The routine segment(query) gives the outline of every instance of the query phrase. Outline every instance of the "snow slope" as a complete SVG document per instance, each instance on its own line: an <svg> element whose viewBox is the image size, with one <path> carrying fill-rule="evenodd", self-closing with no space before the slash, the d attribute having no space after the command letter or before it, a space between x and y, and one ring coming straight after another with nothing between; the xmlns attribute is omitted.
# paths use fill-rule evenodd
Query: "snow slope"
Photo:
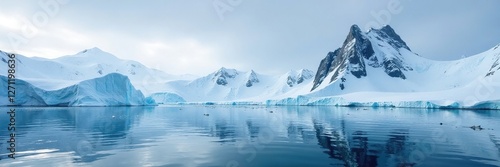
<svg viewBox="0 0 500 167"><path fill-rule="evenodd" d="M479 105L486 106L485 104L497 109L500 98L500 75L496 72L500 70L500 50L498 45L487 51L467 58L451 61L435 61L424 58L412 52L403 40L395 32L389 25L379 29L372 29L366 33L360 31L358 27L354 24L343 46L334 52L330 52L321 62L316 75L313 88L311 92L296 98L275 99L267 102L278 104L323 105L348 105L355 104L378 105L382 103L392 106L422 107L428 105L438 107L475 108Z"/></svg>
<svg viewBox="0 0 500 167"><path fill-rule="evenodd" d="M225 101L260 101L263 99L274 97L281 97L296 96L296 91L302 89L312 81L313 71L303 69L296 71L291 71L283 75L279 76L262 75L252 70L247 72L244 72L233 69L228 69L223 67L215 72L203 77L193 80L174 81L166 83L163 90L159 90L159 92L166 93L176 96L180 96L188 102Z"/></svg>
<svg viewBox="0 0 500 167"><path fill-rule="evenodd" d="M489 109L500 109L500 51L500 44L485 52L459 60L449 61L435 61L424 58L413 52L397 33L389 26L385 26L380 29L372 29L367 32L362 32L357 26L353 24L342 47L330 53L321 61L313 81L307 82L300 86L277 84L263 89L258 97L246 99L242 98L230 99L215 99L216 104L251 104L274 105L322 105L386 107L450 108ZM290 73L272 81L276 83L292 83L295 79L287 77L296 75ZM204 99L189 100L191 104L203 104ZM210 96L214 93L208 93L201 96Z"/></svg>
<svg viewBox="0 0 500 167"><path fill-rule="evenodd" d="M101 77L111 73L118 73L129 77L133 85L147 94L154 92L156 86L169 80L188 79L193 78L187 75L179 76L171 75L156 69L149 68L136 61L126 60L120 59L109 53L103 51L98 48L93 48L85 50L74 55L65 56L54 59L49 59L34 57L26 57L22 55L16 55L17 63L17 69L16 76L38 87L48 90L54 90L73 85L81 81ZM0 58L3 60L8 60L7 53L0 51ZM0 75L6 75L7 70L0 70ZM2 65L1 69L7 66Z"/></svg>
<svg viewBox="0 0 500 167"><path fill-rule="evenodd" d="M154 100L145 98L141 91L135 89L131 83L127 76L115 73L111 73L102 77L83 81L71 86L56 90L45 90L37 87L27 82L17 78L15 86L16 88L15 104L23 106L110 106L133 105L150 105L155 104ZM6 90L7 88L7 78L4 76L0 76L0 87ZM0 106L8 105L7 95L2 93L0 96Z"/></svg>
<svg viewBox="0 0 500 167"><path fill-rule="evenodd" d="M316 72L308 70L292 70L282 75L265 75L251 70L246 72L233 69L223 68L200 78L175 76L147 67L135 61L122 60L97 48L86 50L74 55L66 56L55 59L31 58L18 55L17 76L26 82L19 82L25 97L21 98L20 103L28 105L136 105L147 104L155 100L159 103L168 104L174 103L195 104L252 104L275 105L322 105L367 106L417 107L436 108L483 108L498 109L500 105L500 73L500 44L485 52L459 60L449 61L437 61L426 59L413 52L392 27L388 26L363 32L358 26L352 25L342 46L327 55L320 63ZM131 80L115 90L114 85L116 80L126 80L121 76L127 76ZM5 64L7 57L6 53L0 51L0 57ZM144 99L142 93L135 91L135 86L149 97ZM6 75L6 70L0 70L0 75ZM51 97L50 93L59 94Z"/></svg>

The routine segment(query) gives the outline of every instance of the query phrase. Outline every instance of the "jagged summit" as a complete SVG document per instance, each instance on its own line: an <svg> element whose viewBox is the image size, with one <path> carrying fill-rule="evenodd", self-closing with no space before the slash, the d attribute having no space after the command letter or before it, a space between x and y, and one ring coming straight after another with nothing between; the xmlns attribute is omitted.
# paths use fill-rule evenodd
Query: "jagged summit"
<svg viewBox="0 0 500 167"><path fill-rule="evenodd" d="M400 48L404 48L410 51L412 50L407 46L407 45L395 31L390 25L386 25L379 29L372 29L369 31L377 33L378 35L384 39L387 39L389 44L394 47L398 49Z"/></svg>
<svg viewBox="0 0 500 167"><path fill-rule="evenodd" d="M349 36L358 36L362 34L363 32L361 30L358 25L355 24L350 27L350 31L348 35Z"/></svg>
<svg viewBox="0 0 500 167"><path fill-rule="evenodd" d="M329 83L337 80L349 74L359 79L368 76L367 66L368 67L383 69L385 73L391 77L406 79L404 71L413 70L405 64L401 53L403 49L412 52L401 38L388 24L379 29L372 29L365 33L356 25L352 25L348 34L342 46L333 52L329 52L325 58L321 61L316 74L312 91L323 83L324 79L329 78Z"/></svg>
<svg viewBox="0 0 500 167"><path fill-rule="evenodd" d="M293 70L292 70L287 73L287 84L289 87L293 87L302 83L307 80L311 79L314 75L314 72L310 70L306 69L302 69L297 71Z"/></svg>
<svg viewBox="0 0 500 167"><path fill-rule="evenodd" d="M254 70L250 70L249 72L240 72L235 69L228 69L224 67L221 67L220 69L213 73L212 74L212 80L218 85L225 86L231 82L234 82L234 79L244 77L245 82L245 86L247 87L251 87L255 84L260 82L260 81L257 74Z"/></svg>
<svg viewBox="0 0 500 167"><path fill-rule="evenodd" d="M255 84L260 82L258 78L256 73L252 70L247 74L247 81L245 85L247 86L245 87L251 87Z"/></svg>
<svg viewBox="0 0 500 167"><path fill-rule="evenodd" d="M233 77L239 74L239 72L235 69L230 69L223 67L220 68L220 69L215 72L214 72L216 76L223 75L221 76Z"/></svg>
<svg viewBox="0 0 500 167"><path fill-rule="evenodd" d="M107 105L136 105L146 103L145 99L133 88L137 88L153 99L158 99L163 103L184 101L189 103L214 104L313 105L348 105L420 107L493 108L498 109L500 105L498 93L492 92L482 99L469 99L478 90L477 85L489 84L500 81L500 45L476 55L453 61L434 61L414 54L392 27L388 26L363 32L353 24L346 35L344 43L327 54L320 64L317 72L306 70L293 70L281 75L265 75L252 70L246 71L239 71L222 67L205 76L188 79L181 79L147 67L135 61L110 59L104 58L109 54L98 48L92 48L74 55L58 59L35 58L18 55L16 68L23 69L16 71L16 79L20 79L17 90L21 91L18 102L27 105L66 105L72 104ZM7 63L8 57L7 53L0 52L0 63ZM6 80L7 70L0 70L0 79ZM0 96L0 101L6 101L6 95ZM3 87L7 88L6 82L0 82Z"/></svg>
<svg viewBox="0 0 500 167"><path fill-rule="evenodd" d="M228 69L224 67L221 67L220 69L213 74L212 80L213 80L219 85L227 85L228 83L227 79L231 78L235 78L238 74L238 71L234 69Z"/></svg>

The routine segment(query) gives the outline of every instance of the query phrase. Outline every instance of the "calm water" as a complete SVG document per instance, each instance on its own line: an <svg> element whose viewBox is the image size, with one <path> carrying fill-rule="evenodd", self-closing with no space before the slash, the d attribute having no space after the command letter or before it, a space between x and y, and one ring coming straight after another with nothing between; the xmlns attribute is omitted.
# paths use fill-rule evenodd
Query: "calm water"
<svg viewBox="0 0 500 167"><path fill-rule="evenodd" d="M204 166L352 166L500 166L500 111L425 110L419 109L376 109L329 107L270 107L198 106L166 106L153 108L132 107L98 108L18 108L16 119L16 160L7 158L7 128L8 116L3 110L0 114L0 166ZM484 130L474 130L468 127L479 124Z"/></svg>

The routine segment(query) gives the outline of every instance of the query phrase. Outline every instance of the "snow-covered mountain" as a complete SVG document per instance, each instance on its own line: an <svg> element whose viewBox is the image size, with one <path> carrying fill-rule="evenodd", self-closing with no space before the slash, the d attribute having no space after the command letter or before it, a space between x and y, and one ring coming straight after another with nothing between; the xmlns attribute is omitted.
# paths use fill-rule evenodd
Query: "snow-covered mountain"
<svg viewBox="0 0 500 167"><path fill-rule="evenodd" d="M223 67L218 70L206 76L192 80L174 81L166 83L164 89L160 90L159 91L171 96L179 96L189 102L218 101L260 101L265 98L284 97L288 94L295 97L295 93L289 93L293 90L296 90L302 88L312 82L313 72L309 70L304 69L296 71L292 71L280 76L275 76L259 74L252 70L245 72L239 71L235 69L228 69ZM158 99L158 94L154 96Z"/></svg>
<svg viewBox="0 0 500 167"><path fill-rule="evenodd" d="M49 90L55 90L75 84L81 81L104 76L111 73L118 73L127 76L136 87L146 93L153 93L154 87L159 84L169 80L187 79L185 77L172 75L156 69L149 68L138 62L130 60L122 60L109 53L103 51L98 48L92 48L80 52L74 55L65 56L54 59L49 59L34 57L28 57L21 55L16 55L17 65L16 77L25 80L38 87ZM7 53L0 51L0 58L5 64L8 59ZM7 70L0 70L0 75L6 75ZM2 65L1 68L7 67Z"/></svg>
<svg viewBox="0 0 500 167"><path fill-rule="evenodd" d="M369 91L398 92L433 91L449 89L465 86L478 77L486 77L494 74L500 51L497 46L490 50L480 54L463 59L454 61L435 61L424 58L412 52L398 34L388 25L380 29L372 29L366 33L362 32L356 25L353 25L342 47L330 53L321 62L317 72L312 90L323 89L329 89L326 91L317 91L327 95L343 94L351 92Z"/></svg>
<svg viewBox="0 0 500 167"><path fill-rule="evenodd" d="M469 106L486 101L500 100L500 92L495 92L500 86L500 76L495 74L500 68L500 50L498 45L485 52L459 60L449 61L437 61L426 59L413 52L397 33L388 25L378 29L371 29L367 32L362 32L357 25L353 25L346 39L341 47L330 53L321 61L314 79L311 91L303 96L322 99L331 98L342 101L346 104L357 102L387 102L430 101L448 106L449 105ZM340 103L330 99L328 103Z"/></svg>
<svg viewBox="0 0 500 167"><path fill-rule="evenodd" d="M328 54L321 62L317 72L312 90L323 88L333 82L340 80L339 87L341 91L350 86L347 82L351 80L358 83L357 79L379 77L373 79L388 83L384 79L388 77L395 80L406 80L409 72L414 71L410 64L409 59L425 59L412 52L403 40L395 32L391 27L387 25L380 29L372 29L366 33L362 32L357 25L353 25L342 47ZM373 75L381 73L381 76L375 76ZM365 87L370 86L365 84ZM365 90L371 90L369 88Z"/></svg>
<svg viewBox="0 0 500 167"><path fill-rule="evenodd" d="M98 78L83 81L71 86L56 90L45 90L37 87L23 80L19 79L16 80L16 89L15 104L25 106L112 106L135 105L150 105L155 104L153 100L145 98L141 91L135 89L126 76L116 73L112 73ZM8 98L6 94L0 94L0 106L8 105ZM0 87L5 88L7 87L7 77L3 76L0 76Z"/></svg>
<svg viewBox="0 0 500 167"><path fill-rule="evenodd" d="M295 97L294 88L303 88L312 81L313 72L305 69L296 71L291 71L281 76L261 75L252 70L248 72L244 72L233 69L222 68L206 76L198 78L186 75L171 75L155 69L149 68L136 61L126 60L120 59L109 53L103 51L97 48L94 48L85 50L74 55L65 56L54 59L49 59L34 57L28 57L21 55L16 55L17 65L16 77L25 81L33 86L47 91L63 89L79 83L80 82L104 76L108 74L117 73L127 76L133 86L160 103L182 102L187 101L191 102L210 101L253 100L260 100L264 97L268 98L275 97ZM8 53L0 51L0 57L4 64L8 59ZM0 75L6 76L7 70L0 70ZM0 66L2 69L8 66Z"/></svg>
<svg viewBox="0 0 500 167"><path fill-rule="evenodd" d="M48 104L52 105L69 104L82 104L72 94L82 95L79 90L85 90L89 94L99 94L96 99L103 99L105 95L99 93L104 92L114 96L111 92L134 92L134 87L140 90L136 96L147 95L149 101L155 100L159 103L203 103L207 102L229 104L237 103L242 104L293 105L342 105L424 107L437 108L441 107L462 108L500 108L500 72L500 44L480 54L453 61L435 61L420 56L412 51L392 27L388 26L363 32L358 26L352 25L342 46L329 53L322 59L316 72L309 70L292 70L282 75L266 75L253 70L245 71L223 68L199 78L170 75L158 70L152 69L134 61L120 59L97 48L89 49L76 54L55 59L47 59L17 55L17 77L25 81L20 83L21 87L26 88L23 93L27 96L22 104ZM112 85L117 82L103 82L94 84L104 84L103 89L76 89L77 85L95 80L112 73L112 78L130 81L130 85L123 85L114 90ZM59 97L53 95L54 103L47 99L48 95L41 96L39 92L59 93ZM111 99L110 104L141 104L140 102L128 103L128 99L113 103ZM0 57L3 63L7 63L7 54L0 51ZM101 104L108 103L108 100L85 100ZM0 70L0 75L5 76L7 70ZM114 72L127 77L117 77ZM72 100L66 100L70 95Z"/></svg>

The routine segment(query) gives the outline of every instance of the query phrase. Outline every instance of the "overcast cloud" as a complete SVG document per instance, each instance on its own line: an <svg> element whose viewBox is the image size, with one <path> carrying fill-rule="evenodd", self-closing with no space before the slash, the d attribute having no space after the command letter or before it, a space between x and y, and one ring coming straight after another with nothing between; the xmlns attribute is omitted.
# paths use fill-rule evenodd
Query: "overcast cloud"
<svg viewBox="0 0 500 167"><path fill-rule="evenodd" d="M0 50L17 52L25 55L51 58L74 54L87 48L98 47L123 59L131 59L172 74L190 74L204 75L216 70L222 66L246 71L252 69L260 73L271 74L283 73L289 70L305 68L316 70L320 60L325 57L328 52L340 47L348 32L351 25L357 24L365 30L369 25L390 24L409 46L414 51L424 57L437 60L450 60L479 53L500 43L500 0L484 0L480 1L464 0L421 1L413 0L380 0L376 1L362 0L341 1L337 0L317 0L313 1L299 0L292 1L284 0L166 0L134 1L68 0L14 1L0 0ZM49 6L48 12L38 2L57 2L59 7ZM22 18L35 25L37 33L30 32Z"/></svg>

